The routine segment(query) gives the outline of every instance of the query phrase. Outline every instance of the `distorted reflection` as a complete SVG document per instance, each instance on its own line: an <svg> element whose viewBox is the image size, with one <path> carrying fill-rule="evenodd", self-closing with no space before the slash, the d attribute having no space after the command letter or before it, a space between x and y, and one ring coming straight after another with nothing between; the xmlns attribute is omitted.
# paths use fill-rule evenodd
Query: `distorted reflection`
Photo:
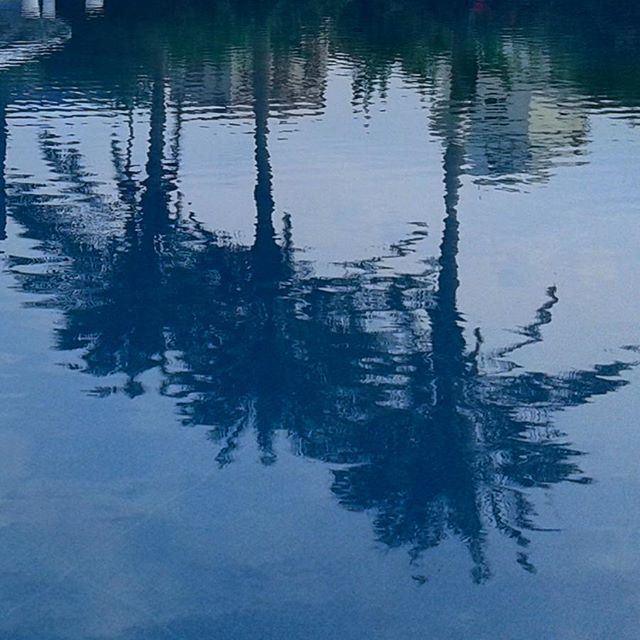
<svg viewBox="0 0 640 640"><path fill-rule="evenodd" d="M407 548L413 560L448 537L458 537L469 548L473 579L481 583L491 575L484 542L492 527L515 541L517 562L532 572L528 532L538 527L530 490L566 481L588 483L578 464L579 453L554 428L554 414L620 388L630 364L614 360L556 375L520 369L514 359L519 349L540 343L563 294L548 282L539 282L541 301L529 325L517 328L518 341L497 350L484 350L481 328L470 342L458 304L460 236L465 230L459 207L463 177L507 189L549 180L558 164L584 162L589 142L589 79L573 68L558 82L555 52L535 38L501 30L501 25L535 9L521 2L486 19L480 2L462 15L434 1L419 10L409 2L376 4L351 2L340 12L309 3L237 8L184 8L181 28L191 35L190 48L180 49L170 23L144 22L133 7L86 0L87 15L105 11L105 21L86 23L70 12L76 38L60 56L76 54L92 39L92 29L119 30L127 19L131 30L166 29L163 37L149 37L134 51L123 46L122 71L88 87L82 100L130 124L127 139L114 138L103 156L113 178L93 175L79 147L46 118L39 123L38 148L49 174L7 184L7 138L12 108L19 112L26 88L18 71L3 82L0 203L4 230L7 213L38 246L40 257L5 257L22 291L39 294L39 305L59 310L64 319L56 331L56 349L81 353L84 373L96 378L92 391L97 397L120 393L132 398L151 391L142 378L151 369L159 375L158 393L174 399L183 424L208 427L220 466L233 462L242 434L254 432L263 464L275 463L274 437L285 432L298 454L331 463L333 494L344 508L372 513L376 538L386 546ZM442 142L443 223L438 256L421 255L424 226L383 255L345 265L343 276L321 276L293 245L291 216L277 213L269 144L271 117L316 118L324 113L331 55L338 53L353 68L352 108L372 119L375 95L387 95L390 75L398 70L428 97L423 125ZM188 212L180 183L185 113L189 110L231 120L252 118L255 161L255 233L250 244L235 243ZM637 73L610 87L605 102L629 106L640 99ZM55 2L23 0L22 17L55 19ZM103 62L79 63L63 76L71 91L92 75ZM132 151L140 142L134 122L143 112L148 128L144 169L134 164ZM47 93L62 62L54 58L41 63L41 98L65 100ZM413 255L421 269L404 272L400 258ZM595 102L607 88L597 83L590 98ZM545 2L533 22L545 24ZM567 46L585 46L577 34ZM101 181L114 187L106 196ZM632 36L621 47L636 46ZM565 46L555 37L550 47ZM55 195L43 195L44 183Z"/></svg>
<svg viewBox="0 0 640 640"><path fill-rule="evenodd" d="M5 0L0 6L0 70L22 65L60 49L71 36L71 29L65 21L56 19L56 0L43 0L42 4L37 0Z"/></svg>
<svg viewBox="0 0 640 640"><path fill-rule="evenodd" d="M104 10L104 0L86 0L85 5L86 13L93 16L100 15Z"/></svg>
<svg viewBox="0 0 640 640"><path fill-rule="evenodd" d="M22 0L22 13L23 17L30 18L39 18L41 14L40 9L40 4L39 0Z"/></svg>

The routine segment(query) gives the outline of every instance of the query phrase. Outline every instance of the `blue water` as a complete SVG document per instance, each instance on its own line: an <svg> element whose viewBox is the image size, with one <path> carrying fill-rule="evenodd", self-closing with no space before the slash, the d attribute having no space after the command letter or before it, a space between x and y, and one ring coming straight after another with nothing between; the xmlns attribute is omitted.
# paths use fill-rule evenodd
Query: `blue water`
<svg viewBox="0 0 640 640"><path fill-rule="evenodd" d="M3 0L0 11L0 638L10 640L472 640L635 640L640 635L640 296L640 7L633 0L430 0L258 1L244 0Z"/></svg>

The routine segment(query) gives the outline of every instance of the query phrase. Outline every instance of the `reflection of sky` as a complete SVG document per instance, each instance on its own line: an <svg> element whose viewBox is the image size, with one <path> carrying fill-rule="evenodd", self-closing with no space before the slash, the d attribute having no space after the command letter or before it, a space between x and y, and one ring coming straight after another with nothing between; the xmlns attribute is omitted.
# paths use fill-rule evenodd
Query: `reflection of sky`
<svg viewBox="0 0 640 640"><path fill-rule="evenodd" d="M4 611L23 601L25 607L0 620L0 628L11 630L16 620L30 619L34 629L51 628L51 637L115 637L134 626L152 627L152 638L199 637L197 629L216 627L224 637L251 638L257 626L265 638L323 638L333 634L360 640L363 626L375 630L371 638L417 637L428 630L436 637L492 637L497 624L509 638L547 637L605 631L632 638L632 630L623 626L637 610L637 501L640 496L637 467L640 444L633 420L640 409L633 387L561 415L555 425L579 448L591 453L580 465L599 482L588 488L561 484L539 499L540 526L562 528L562 534L532 534L538 578L523 578L507 544L488 545L499 572L481 590L467 581L468 557L462 547L446 542L410 571L428 579L422 590L407 575L407 557L401 550L382 554L372 543L368 516L341 510L330 497L327 467L290 455L282 438L277 466L266 468L254 463L259 455L247 437L241 457L223 472L214 471L213 450L202 446L203 432L177 429L171 401L145 395L132 402L118 396L101 400L101 412L83 392L90 381L58 365L62 354L49 351L54 311L24 309L25 296L12 290L10 275L2 275L0 342L3 364L3 428L0 443L4 451L2 517ZM503 328L528 319L547 284L558 284L560 300L542 344L519 357L527 366L556 370L597 361L604 349L632 340L638 302L627 292L637 258L633 221L637 201L604 197L596 186L612 160L611 133L625 134L624 125L594 117L589 166L562 169L547 185L531 187L528 195L465 185L461 206L462 236L460 309L496 343ZM387 186L398 181L415 196L414 204L406 194L390 226L400 238L409 221L423 217L439 235L441 193L437 145L424 137L424 182L416 169L417 146L395 137L394 179L356 188L349 196L356 202L394 202ZM326 217L338 199L331 185L336 176L324 167L306 200L294 159L323 125L311 122L288 141L272 145L278 203L303 203L293 212L296 241L316 257L331 249L333 233L321 238L312 215L315 202ZM230 161L220 180L228 191L226 206L251 229L251 169ZM381 243L379 229L368 223L365 208L352 207L362 223L351 244L364 254ZM229 147L215 146L221 157L246 159L251 137L218 135ZM358 158L358 145L377 135L374 124L370 133L335 134L347 156ZM87 154L106 143L104 128L87 120L81 141ZM28 129L13 129L10 166L18 166ZM631 162L619 162L616 180L627 193L635 187ZM10 229L6 253L27 254L29 243L16 237L16 227ZM637 141L629 136L614 149L631 160ZM234 202L230 194L243 181L248 188L246 207ZM190 174L188 159L198 151L187 142L184 174ZM366 176L367 155L359 166L344 169ZM352 221L336 217L332 223L347 232ZM425 255L433 254L433 237L426 241ZM323 167L323 154L307 161Z"/></svg>
<svg viewBox="0 0 640 640"><path fill-rule="evenodd" d="M524 367L581 367L596 354L635 339L640 302L629 293L634 274L640 266L637 248L640 234L637 225L640 191L635 175L634 159L640 137L635 129L602 117L592 117L589 163L581 167L561 167L547 184L530 188L528 194L513 194L486 188L465 190L463 196L464 223L460 256L461 276L460 308L468 315L470 323L493 327L509 325L508 318L524 318L535 299L535 288L542 283L557 284L561 302L555 311L553 324L540 347L525 353Z"/></svg>
<svg viewBox="0 0 640 640"><path fill-rule="evenodd" d="M330 495L328 467L290 454L283 437L276 466L254 464L259 455L247 436L237 462L220 473L213 464L214 448L203 446L203 431L179 429L172 401L149 394L132 400L117 395L97 401L84 393L93 382L58 364L77 356L50 350L57 312L24 307L35 299L15 290L11 274L0 274L0 356L2 391L0 542L3 547L0 628L10 635L17 620L55 638L119 637L129 628L127 638L201 638L197 629L216 629L222 638L274 638L361 639L364 627L372 638L496 638L496 627L508 639L609 637L632 638L640 608L638 597L640 515L639 438L634 420L640 410L636 385L560 415L554 423L578 449L591 453L580 465L598 483L588 488L565 483L538 497L541 527L562 528L562 534L532 533L538 578L529 577L512 560L513 548L488 538L496 576L480 589L468 581L469 559L463 547L447 541L408 573L428 579L422 590L408 577L406 553L375 548L368 515L343 511ZM636 342L640 302L633 294L639 270L637 217L640 192L635 176L639 132L605 116L590 116L588 165L554 169L551 181L509 192L464 181L460 207L461 234L459 306L470 330L480 325L489 347L510 341L504 329L527 322L549 285L557 284L559 300L552 324L544 328L544 342L517 355L525 369L557 371L627 356L618 346ZM436 255L442 226L442 142L428 135L428 115L411 92L394 82L387 111L376 113L368 128L348 109L349 79L335 75L329 84L326 116L273 125L270 142L277 214L291 213L295 245L324 272L331 262L369 257L409 234L415 221L426 221L431 235L419 245L416 259ZM228 124L185 123L181 185L189 208L209 225L249 242L253 231L253 143L248 122L231 135ZM126 135L125 124L75 111L46 122L67 139L76 139L92 173L111 177L109 150L112 123L119 137ZM13 117L8 164L14 180L28 171L44 182L51 178L35 144L43 120ZM26 255L35 251L13 223L3 247L6 254ZM145 114L136 113L137 165L143 167L147 132ZM97 184L107 197L111 188Z"/></svg>

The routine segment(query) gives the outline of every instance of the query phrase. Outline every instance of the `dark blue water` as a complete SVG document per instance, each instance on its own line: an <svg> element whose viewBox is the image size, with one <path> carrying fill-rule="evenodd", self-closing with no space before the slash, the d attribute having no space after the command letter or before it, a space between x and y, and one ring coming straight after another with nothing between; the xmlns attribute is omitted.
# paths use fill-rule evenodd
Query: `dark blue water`
<svg viewBox="0 0 640 640"><path fill-rule="evenodd" d="M421 0L292 0L253 2L249 0L0 0L0 639L5 640L424 640L634 640L640 635L640 330L640 6L632 0Z"/></svg>

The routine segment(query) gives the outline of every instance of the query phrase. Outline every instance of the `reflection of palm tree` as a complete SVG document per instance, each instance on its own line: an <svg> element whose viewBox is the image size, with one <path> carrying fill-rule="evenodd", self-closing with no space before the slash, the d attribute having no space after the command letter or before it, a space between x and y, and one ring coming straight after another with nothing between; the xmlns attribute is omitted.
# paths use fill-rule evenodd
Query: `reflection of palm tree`
<svg viewBox="0 0 640 640"><path fill-rule="evenodd" d="M455 141L448 141L444 156L446 214L440 255L438 283L433 305L428 310L431 329L430 350L413 358L409 385L412 401L405 410L382 412L377 419L380 436L357 440L367 446L351 461L366 460L357 466L334 472L334 491L345 507L376 511L375 525L379 539L390 546L410 545L414 559L425 549L441 542L450 531L467 542L474 562L473 578L480 581L490 575L482 546L490 524L525 547L529 543L523 531L533 528L533 509L522 489L568 480L579 480L580 469L570 460L578 453L553 441L549 414L587 401L590 397L608 392L625 383L616 378L629 366L620 363L557 377L527 372L515 377L482 372L478 362L481 337L472 353L467 353L459 314L456 307L456 292L459 284L457 262L459 235L457 207L463 151ZM492 355L491 359L503 357L519 348L542 341L541 327L551 321L551 309L558 301L555 288L550 288L548 301L538 309L534 322L520 330L525 339ZM524 552L519 553L519 561L528 571L533 569Z"/></svg>
<svg viewBox="0 0 640 640"><path fill-rule="evenodd" d="M424 549L437 544L451 531L467 542L474 562L474 578L481 581L489 575L482 544L489 523L525 546L529 543L522 531L532 528L532 507L521 488L536 484L545 484L573 478L580 472L570 460L576 453L545 438L541 443L529 439L533 427L528 416L538 413L537 431L547 423L549 413L586 401L589 397L613 390L622 383L602 376L603 372L618 376L626 367L616 363L608 372L600 367L563 378L524 373L516 379L483 373L478 367L478 348L467 356L456 300L458 281L457 259L459 236L457 209L460 175L464 157L456 121L460 103L469 96L459 92L460 78L451 78L452 103L444 158L445 186L445 216L437 290L429 313L431 329L431 352L415 359L411 382L413 402L408 413L385 416L385 435L368 440L366 463L335 473L334 490L343 504L354 509L375 509L379 539L391 546L410 544L415 558ZM551 321L550 310L557 301L554 288L549 290L549 301L540 308L533 323L522 330L525 340L499 353L501 357L521 347L541 340L540 327ZM533 570L524 552L518 558L524 569ZM473 82L464 82L462 86L473 87Z"/></svg>
<svg viewBox="0 0 640 640"><path fill-rule="evenodd" d="M587 401L589 397L611 391L623 383L602 374L619 375L627 366L615 363L608 371L600 367L562 377L526 373L514 377L482 372L478 361L480 343L467 355L460 316L457 310L459 225L457 208L464 153L462 130L463 104L471 102L475 75L473 58L454 48L450 103L446 107L444 164L445 216L436 293L428 311L431 329L430 351L415 359L411 385L412 401L409 411L385 419L385 433L380 440L372 438L365 464L335 472L334 490L343 504L354 509L375 509L378 538L391 546L410 545L416 558L423 549L438 544L450 531L467 542L474 562L474 578L481 581L489 575L482 544L490 524L525 546L529 543L523 531L532 528L533 509L522 488L576 478L580 472L571 459L576 453L550 439L550 413ZM524 340L493 355L501 358L523 346L543 340L539 328L551 321L551 309L558 301L554 287L549 290L549 301L538 310L535 321L521 331ZM528 570L533 569L523 551L518 560ZM542 437L538 442L532 436L536 433Z"/></svg>

